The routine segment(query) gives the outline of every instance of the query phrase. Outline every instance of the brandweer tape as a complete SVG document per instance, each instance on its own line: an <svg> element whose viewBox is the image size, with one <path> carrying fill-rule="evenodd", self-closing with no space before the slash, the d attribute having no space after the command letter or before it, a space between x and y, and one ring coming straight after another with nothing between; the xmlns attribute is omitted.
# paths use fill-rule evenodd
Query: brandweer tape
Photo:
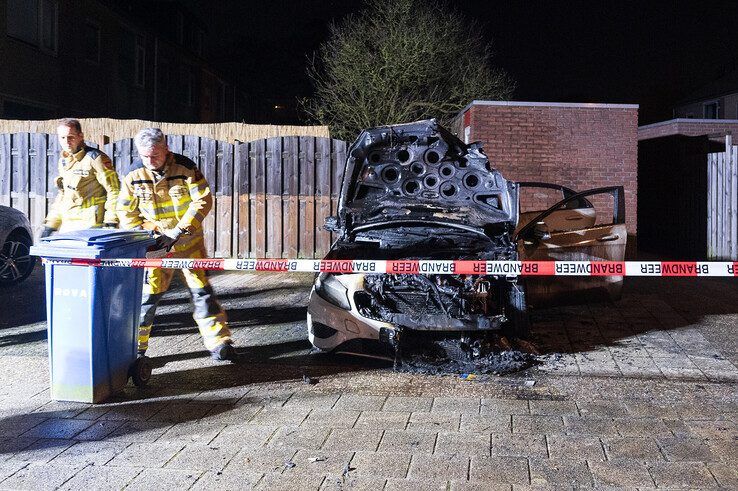
<svg viewBox="0 0 738 491"><path fill-rule="evenodd" d="M591 265L588 263L580 263L560 262L555 263L555 274L572 274L576 275L581 274L591 274Z"/></svg>
<svg viewBox="0 0 738 491"><path fill-rule="evenodd" d="M143 258L123 258L101 259L75 258L42 258L44 265L64 265L98 267L116 267L217 270L263 272L310 272L400 274L431 274L524 275L554 276L558 275L583 276L738 276L738 262L695 262L583 261L479 261L469 260L447 261L397 260L324 260L302 259L279 259Z"/></svg>
<svg viewBox="0 0 738 491"><path fill-rule="evenodd" d="M404 274L417 274L419 271L419 261L388 261L387 273Z"/></svg>
<svg viewBox="0 0 738 491"><path fill-rule="evenodd" d="M588 275L601 276L619 276L625 274L625 268L623 263L619 262L567 262L555 262L555 274L568 275L579 275L584 276Z"/></svg>
<svg viewBox="0 0 738 491"><path fill-rule="evenodd" d="M454 263L450 261L446 262L438 262L420 261L419 264L418 271L421 273L451 274L454 274L456 271L456 267Z"/></svg>
<svg viewBox="0 0 738 491"><path fill-rule="evenodd" d="M498 262L488 263L474 264L474 272L477 273L500 274L511 275L518 275L523 273L523 263L519 262L506 262L502 263Z"/></svg>
<svg viewBox="0 0 738 491"><path fill-rule="evenodd" d="M620 262L590 262L591 267L590 271L592 275L613 276L625 275L625 267L624 263Z"/></svg>
<svg viewBox="0 0 738 491"><path fill-rule="evenodd" d="M377 263L374 261L352 260L321 260L317 266L319 271L323 272L346 273L350 273L355 272L362 273L377 272Z"/></svg>
<svg viewBox="0 0 738 491"><path fill-rule="evenodd" d="M709 274L709 266L706 264L698 265L694 263L670 263L666 262L661 265L662 274L665 275L681 276L683 275L692 276L700 274Z"/></svg>
<svg viewBox="0 0 738 491"><path fill-rule="evenodd" d="M189 259L171 258L161 259L161 268L188 269L203 269L218 270L223 269L223 259Z"/></svg>

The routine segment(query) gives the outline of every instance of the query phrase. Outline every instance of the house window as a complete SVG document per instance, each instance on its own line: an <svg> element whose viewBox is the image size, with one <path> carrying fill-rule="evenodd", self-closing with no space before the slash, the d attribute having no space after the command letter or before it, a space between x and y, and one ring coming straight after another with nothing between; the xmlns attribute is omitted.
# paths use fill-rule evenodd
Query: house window
<svg viewBox="0 0 738 491"><path fill-rule="evenodd" d="M121 32L120 39L120 45L118 51L118 75L120 79L128 83L133 83L135 74L135 35L129 31L125 30Z"/></svg>
<svg viewBox="0 0 738 491"><path fill-rule="evenodd" d="M143 36L136 36L135 57L135 84L140 87L145 87L145 40Z"/></svg>
<svg viewBox="0 0 738 491"><path fill-rule="evenodd" d="M80 48L82 52L84 59L97 65L100 61L100 26L93 22L88 20L84 24L81 31L81 43Z"/></svg>
<svg viewBox="0 0 738 491"><path fill-rule="evenodd" d="M193 34L193 52L199 56L202 56L203 50L203 40L204 36L202 31L198 29Z"/></svg>
<svg viewBox="0 0 738 491"><path fill-rule="evenodd" d="M141 87L145 86L145 38L130 31L122 31L120 41L120 48L118 54L118 65L119 78L124 81L136 86Z"/></svg>
<svg viewBox="0 0 738 491"><path fill-rule="evenodd" d="M191 70L188 75L188 95L187 102L189 107L195 105L196 97L196 89L197 91L196 84L195 73Z"/></svg>
<svg viewBox="0 0 738 491"><path fill-rule="evenodd" d="M713 102L703 103L703 115L704 119L718 119L719 115L719 106L717 101L711 101Z"/></svg>
<svg viewBox="0 0 738 491"><path fill-rule="evenodd" d="M48 109L33 105L9 100L3 102L1 114L3 118L25 120L34 119L40 120L53 118L53 112Z"/></svg>
<svg viewBox="0 0 738 491"><path fill-rule="evenodd" d="M55 53L57 50L57 3L53 0L41 0L40 19L41 49Z"/></svg>
<svg viewBox="0 0 738 491"><path fill-rule="evenodd" d="M195 80L194 74L189 66L183 65L180 68L179 80L180 84L179 93L179 102L187 106L191 106L194 104Z"/></svg>
<svg viewBox="0 0 738 491"><path fill-rule="evenodd" d="M7 0L6 7L6 26L8 35L37 47L44 51L56 53L57 49L58 0Z"/></svg>
<svg viewBox="0 0 738 491"><path fill-rule="evenodd" d="M15 38L33 45L38 45L38 28L39 6L37 2L33 2L26 0L8 0L6 11L7 31L8 35Z"/></svg>
<svg viewBox="0 0 738 491"><path fill-rule="evenodd" d="M220 84L219 111L219 119L222 121L227 120L225 115L226 111L226 106L227 88L226 84Z"/></svg>
<svg viewBox="0 0 738 491"><path fill-rule="evenodd" d="M176 17L176 32L177 40L180 45L184 45L185 39L185 20L184 16L182 12L177 12Z"/></svg>

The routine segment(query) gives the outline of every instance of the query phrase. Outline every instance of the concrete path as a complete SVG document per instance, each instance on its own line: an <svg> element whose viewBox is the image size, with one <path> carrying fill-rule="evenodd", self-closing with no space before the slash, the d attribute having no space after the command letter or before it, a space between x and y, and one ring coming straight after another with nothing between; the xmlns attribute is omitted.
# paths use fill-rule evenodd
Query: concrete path
<svg viewBox="0 0 738 491"><path fill-rule="evenodd" d="M231 318L236 339L250 362L222 365L207 358L191 318L188 294L180 289L166 297L149 350L157 366L151 385L143 391L130 386L110 403L95 405L49 401L42 274L38 270L20 289L0 291L0 373L0 489L251 489L481 489L665 488L738 489L738 367L738 282L728 279L637 278L627 281L623 301L535 311L535 342L544 352L542 365L514 375L467 378L396 373L381 362L309 354L304 319L310 276L222 274L212 280Z"/></svg>

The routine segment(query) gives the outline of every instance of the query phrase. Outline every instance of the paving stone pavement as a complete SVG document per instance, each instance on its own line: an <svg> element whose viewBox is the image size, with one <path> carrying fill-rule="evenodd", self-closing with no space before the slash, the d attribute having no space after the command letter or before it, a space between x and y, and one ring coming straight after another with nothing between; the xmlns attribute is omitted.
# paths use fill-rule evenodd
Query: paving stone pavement
<svg viewBox="0 0 738 491"><path fill-rule="evenodd" d="M40 269L17 290L0 290L0 375L0 489L252 489L440 489L445 490L594 489L738 489L738 333L738 283L728 279L628 278L622 301L534 310L534 342L542 350L541 365L516 374L463 379L455 375L435 376L393 372L387 363L311 354L305 339L305 312L311 276L226 274L213 276L214 286L229 313L236 341L247 360L234 364L220 364L207 358L192 320L188 294L179 288L165 297L149 352L157 366L150 386L142 390L130 386L107 403L94 405L50 400L42 280ZM304 384L302 375L308 375L318 383Z"/></svg>

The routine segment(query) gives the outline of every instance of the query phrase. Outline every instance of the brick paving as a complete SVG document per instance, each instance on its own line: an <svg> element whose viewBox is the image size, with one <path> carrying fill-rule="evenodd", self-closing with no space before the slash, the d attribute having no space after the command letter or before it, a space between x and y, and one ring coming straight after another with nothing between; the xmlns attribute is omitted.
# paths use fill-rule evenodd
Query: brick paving
<svg viewBox="0 0 738 491"><path fill-rule="evenodd" d="M456 490L612 488L633 489L738 489L738 334L738 283L720 279L628 279L622 301L535 310L535 344L543 351L541 365L521 373L466 380L458 377L395 373L385 363L311 354L305 339L304 315L310 277L222 274L212 280L231 317L235 338L250 361L223 365L207 359L191 318L187 293L179 289L165 299L150 351L156 366L151 385L142 391L131 386L108 403L95 405L50 401L40 271L14 292L0 291L0 302L9 309L0 318L0 489L147 489L153 486L162 489L431 489ZM302 375L308 375L318 383L304 384Z"/></svg>

